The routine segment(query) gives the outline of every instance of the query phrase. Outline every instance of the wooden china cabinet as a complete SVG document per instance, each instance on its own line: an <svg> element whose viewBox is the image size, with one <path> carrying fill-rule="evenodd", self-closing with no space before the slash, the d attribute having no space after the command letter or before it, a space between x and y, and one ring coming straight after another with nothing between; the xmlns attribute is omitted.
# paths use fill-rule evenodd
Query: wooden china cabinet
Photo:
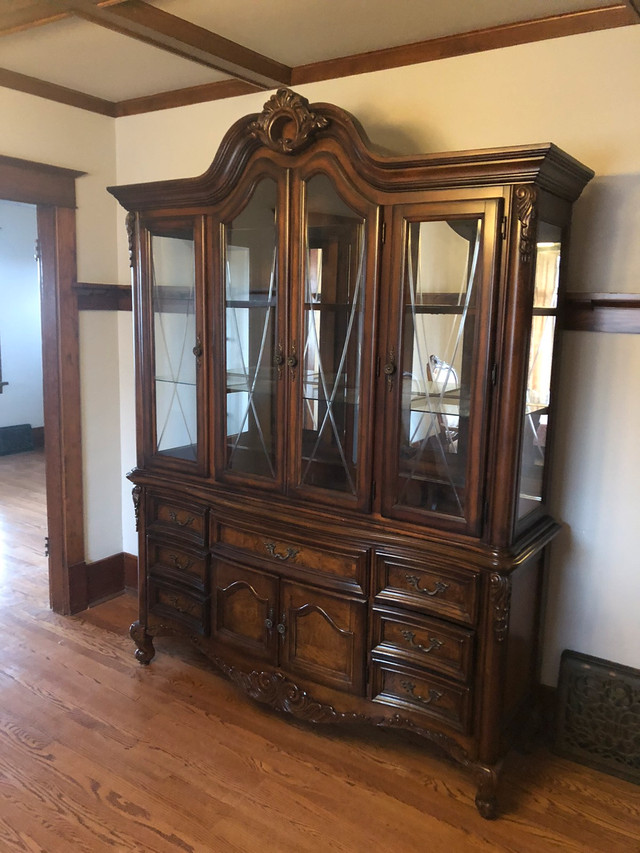
<svg viewBox="0 0 640 853"><path fill-rule="evenodd" d="M545 511L552 395L562 276L571 205L593 173L551 144L411 157L390 157L375 153L354 117L329 104L313 104L284 88L268 100L262 113L242 118L229 129L209 170L200 177L110 189L126 210L135 285L138 457L132 479L140 540L140 616L131 629L140 663L150 663L156 634L186 634L241 689L254 699L312 722L405 728L423 736L476 774L478 811L485 817L495 817L497 775L502 757L531 706L535 685L544 552L559 526Z"/></svg>

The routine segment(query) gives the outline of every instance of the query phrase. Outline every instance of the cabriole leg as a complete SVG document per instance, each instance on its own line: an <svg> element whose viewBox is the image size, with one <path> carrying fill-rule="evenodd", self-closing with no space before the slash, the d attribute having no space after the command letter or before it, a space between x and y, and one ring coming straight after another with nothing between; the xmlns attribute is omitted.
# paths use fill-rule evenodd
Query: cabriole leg
<svg viewBox="0 0 640 853"><path fill-rule="evenodd" d="M137 620L130 626L130 635L136 644L136 648L135 657L140 663L145 665L149 664L155 655L155 651L152 638L147 632L145 627Z"/></svg>
<svg viewBox="0 0 640 853"><path fill-rule="evenodd" d="M484 818L490 820L496 819L497 815L497 798L498 768L481 765L475 765L475 776L477 784L477 790L475 799L475 803L479 813Z"/></svg>

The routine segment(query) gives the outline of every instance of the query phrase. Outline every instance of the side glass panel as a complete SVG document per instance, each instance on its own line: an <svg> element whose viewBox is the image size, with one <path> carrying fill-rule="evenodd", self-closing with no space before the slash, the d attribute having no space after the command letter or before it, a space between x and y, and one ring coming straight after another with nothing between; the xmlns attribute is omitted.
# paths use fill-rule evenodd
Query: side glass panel
<svg viewBox="0 0 640 853"><path fill-rule="evenodd" d="M276 392L279 368L276 364L277 308L277 184L271 179L262 179L242 213L224 227L226 356L226 471L276 480L277 428Z"/></svg>
<svg viewBox="0 0 640 853"><path fill-rule="evenodd" d="M482 218L474 218L413 222L407 224L405 252L402 351L399 356L401 378L401 405L398 456L397 505L460 518L466 517L470 404L477 323L478 283L482 264L481 253Z"/></svg>
<svg viewBox="0 0 640 853"><path fill-rule="evenodd" d="M302 374L302 431L300 484L357 496L358 433L361 414L361 362L363 334L365 257L365 220L342 201L329 178L323 175L315 175L306 184L306 201L304 273L303 350L300 358Z"/></svg>
<svg viewBox="0 0 640 853"><path fill-rule="evenodd" d="M197 393L196 382L197 364L193 349L196 342L196 292L195 249L193 229L190 223L184 227L168 230L152 230L150 234L154 355L155 415L156 431L155 442L157 454L192 461L197 461Z"/></svg>
<svg viewBox="0 0 640 853"><path fill-rule="evenodd" d="M559 275L561 252L561 228L540 221L538 228L538 238L536 252L534 299L523 423L518 518L522 517L540 505L543 499L543 489L546 439L547 434L552 362L556 325Z"/></svg>

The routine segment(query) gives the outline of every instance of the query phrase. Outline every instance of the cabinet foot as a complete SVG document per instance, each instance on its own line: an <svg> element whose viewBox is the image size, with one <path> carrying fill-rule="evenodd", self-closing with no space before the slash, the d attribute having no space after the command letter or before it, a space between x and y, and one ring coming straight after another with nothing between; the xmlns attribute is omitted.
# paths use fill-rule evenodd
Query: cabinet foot
<svg viewBox="0 0 640 853"><path fill-rule="evenodd" d="M478 811L482 817L488 820L495 820L498 815L497 793L498 775L498 769L496 768L483 765L475 765L475 776L477 784L477 790L475 799L475 803Z"/></svg>
<svg viewBox="0 0 640 853"><path fill-rule="evenodd" d="M155 655L155 650L152 638L147 632L145 628L138 620L131 625L129 632L137 647L135 654L136 659L143 665L148 665Z"/></svg>

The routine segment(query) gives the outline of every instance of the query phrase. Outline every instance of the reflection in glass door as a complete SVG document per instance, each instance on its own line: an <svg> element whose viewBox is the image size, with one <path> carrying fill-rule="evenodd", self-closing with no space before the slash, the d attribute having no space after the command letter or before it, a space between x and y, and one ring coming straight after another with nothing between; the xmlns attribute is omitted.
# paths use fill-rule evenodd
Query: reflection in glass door
<svg viewBox="0 0 640 853"><path fill-rule="evenodd" d="M365 219L346 204L338 195L330 179L324 175L316 175L306 183L305 255L303 260L304 272L303 349L301 361L302 405L302 433L300 471L300 484L345 493L356 497L358 485L358 437L361 401L361 369L365 286Z"/></svg>
<svg viewBox="0 0 640 853"><path fill-rule="evenodd" d="M192 461L197 460L197 382L196 279L193 229L190 223L183 227L151 233L151 261L153 324L155 365L155 440L157 452L162 455Z"/></svg>
<svg viewBox="0 0 640 853"><path fill-rule="evenodd" d="M480 275L482 218L476 218L409 222L406 227L402 347L400 355L401 406L398 455L396 504L465 519L467 512L467 467L469 448L469 425L474 352L477 333L478 280ZM395 354L390 355L390 370L395 370Z"/></svg>
<svg viewBox="0 0 640 853"><path fill-rule="evenodd" d="M533 314L531 323L526 395L523 417L523 427L520 466L518 517L523 517L540 506L543 500L546 447L551 386L551 372L556 330L561 251L562 228L541 221L538 226L535 274Z"/></svg>
<svg viewBox="0 0 640 853"><path fill-rule="evenodd" d="M226 470L235 473L253 475L275 481L277 477L277 382L282 376L283 364L282 345L277 343L278 276L277 237L277 184L271 179L263 179L258 185L245 209L231 222L224 227L226 358Z"/></svg>

